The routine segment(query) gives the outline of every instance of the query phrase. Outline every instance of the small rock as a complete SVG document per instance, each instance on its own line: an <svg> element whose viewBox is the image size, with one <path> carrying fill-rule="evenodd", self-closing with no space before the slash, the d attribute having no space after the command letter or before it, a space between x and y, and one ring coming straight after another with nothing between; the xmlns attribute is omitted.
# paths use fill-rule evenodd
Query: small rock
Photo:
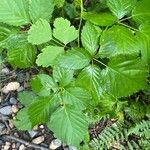
<svg viewBox="0 0 150 150"><path fill-rule="evenodd" d="M13 97L11 97L9 101L10 103L15 105L16 103L17 105L17 99Z"/></svg>
<svg viewBox="0 0 150 150"><path fill-rule="evenodd" d="M21 83L25 81L26 77L27 76L23 73L17 73L17 81Z"/></svg>
<svg viewBox="0 0 150 150"><path fill-rule="evenodd" d="M12 113L12 107L10 106L7 106L0 108L0 113L4 115L11 115Z"/></svg>
<svg viewBox="0 0 150 150"><path fill-rule="evenodd" d="M4 68L1 70L2 74L8 75L10 72L11 71L7 68Z"/></svg>
<svg viewBox="0 0 150 150"><path fill-rule="evenodd" d="M22 143L19 148L19 150L25 150L26 148Z"/></svg>
<svg viewBox="0 0 150 150"><path fill-rule="evenodd" d="M2 88L2 92L6 94L12 91L13 91L17 90L20 86L21 85L17 82L11 82L9 83L5 86Z"/></svg>
<svg viewBox="0 0 150 150"><path fill-rule="evenodd" d="M44 129L44 125L40 125L40 127L39 125L40 129Z"/></svg>
<svg viewBox="0 0 150 150"><path fill-rule="evenodd" d="M28 133L29 133L31 138L34 138L37 134L39 132L35 131L28 131Z"/></svg>
<svg viewBox="0 0 150 150"><path fill-rule="evenodd" d="M25 89L23 88L25 87L21 86L16 90L19 92L23 91Z"/></svg>
<svg viewBox="0 0 150 150"><path fill-rule="evenodd" d="M17 105L13 105L12 107L12 111L13 113L17 113L19 109L18 109Z"/></svg>
<svg viewBox="0 0 150 150"><path fill-rule="evenodd" d="M16 144L14 143L12 143L12 148L15 149L16 148Z"/></svg>
<svg viewBox="0 0 150 150"><path fill-rule="evenodd" d="M39 144L43 142L44 140L44 136L40 136L36 138L31 141L35 144Z"/></svg>
<svg viewBox="0 0 150 150"><path fill-rule="evenodd" d="M3 150L9 150L10 146L11 145L4 145Z"/></svg>
<svg viewBox="0 0 150 150"><path fill-rule="evenodd" d="M2 135L6 133L6 129L4 124L2 123L0 123L0 135Z"/></svg>
<svg viewBox="0 0 150 150"><path fill-rule="evenodd" d="M54 139L56 140L53 140L49 146L50 149L54 150L61 146L62 144L62 142L58 139Z"/></svg>
<svg viewBox="0 0 150 150"><path fill-rule="evenodd" d="M76 150L78 149L74 146L69 146L69 149L67 150Z"/></svg>

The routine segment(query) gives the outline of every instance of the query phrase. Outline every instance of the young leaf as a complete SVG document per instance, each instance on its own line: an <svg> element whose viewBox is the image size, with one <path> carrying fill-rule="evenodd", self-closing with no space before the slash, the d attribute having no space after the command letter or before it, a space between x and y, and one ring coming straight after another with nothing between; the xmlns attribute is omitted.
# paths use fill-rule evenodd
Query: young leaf
<svg viewBox="0 0 150 150"><path fill-rule="evenodd" d="M86 50L88 50L91 55L94 55L96 52L99 46L98 44L99 42L100 32L97 31L95 26L88 22L87 22L83 28L81 36L81 40L83 45Z"/></svg>
<svg viewBox="0 0 150 150"><path fill-rule="evenodd" d="M57 18L54 22L54 27L55 27L53 31L53 33L54 37L64 43L65 45L74 40L78 37L78 32L75 28L74 26L70 26L70 22L66 19L62 18Z"/></svg>
<svg viewBox="0 0 150 150"><path fill-rule="evenodd" d="M66 54L62 55L57 61L57 65L60 65L58 66L70 69L81 69L88 65L90 63L90 59L91 59L89 55L85 50L85 49L78 48L74 48L74 49L67 51Z"/></svg>
<svg viewBox="0 0 150 150"><path fill-rule="evenodd" d="M19 93L18 94L18 98L21 104L25 106L26 107L30 106L32 103L36 101L37 97L37 95L36 95L31 91L24 91Z"/></svg>
<svg viewBox="0 0 150 150"><path fill-rule="evenodd" d="M27 43L24 43L24 45L21 45L18 47L10 49L9 48L7 56L8 58L8 62L14 67L23 68L27 68L33 65L33 64L35 60L36 55L36 51L34 47L31 45Z"/></svg>
<svg viewBox="0 0 150 150"><path fill-rule="evenodd" d="M49 46L45 48L41 51L43 52L39 54L37 59L36 62L38 66L49 67L49 66L53 66L57 57L64 53L64 48L62 47L53 46Z"/></svg>
<svg viewBox="0 0 150 150"><path fill-rule="evenodd" d="M59 8L63 6L65 2L65 0L53 0L55 5Z"/></svg>
<svg viewBox="0 0 150 150"><path fill-rule="evenodd" d="M108 12L102 13L104 12L99 13L99 14L91 12L84 12L83 15L83 19L84 19L96 25L103 26L110 26L114 24L116 21L117 23L117 18L110 13Z"/></svg>
<svg viewBox="0 0 150 150"><path fill-rule="evenodd" d="M32 90L40 96L49 96L51 92L51 91L53 88L54 92L57 87L57 85L54 81L49 75L43 74L38 74L38 75L34 77L31 81Z"/></svg>
<svg viewBox="0 0 150 150"><path fill-rule="evenodd" d="M62 139L63 142L68 144L69 145L79 146L80 143L84 138L87 133L88 125L86 119L86 118L82 112L78 111L73 108L66 105L62 107L57 109L52 115L50 119L50 122L48 123L48 127L53 131L58 138Z"/></svg>
<svg viewBox="0 0 150 150"><path fill-rule="evenodd" d="M32 126L43 123L46 123L50 114L51 110L50 109L52 100L53 102L54 97L52 96L50 97L44 97L44 98L42 97L38 99L37 100L36 102L31 105L30 106L28 112L29 117L31 122L32 122Z"/></svg>
<svg viewBox="0 0 150 150"><path fill-rule="evenodd" d="M110 57L122 54L136 54L138 55L140 50L139 49L137 40L133 33L128 29L122 26L113 26L113 27L104 32L103 33L100 40L100 45L101 45L99 53L100 55L100 57ZM119 37L118 34L115 33L119 33Z"/></svg>
<svg viewBox="0 0 150 150"><path fill-rule="evenodd" d="M30 121L28 113L28 109L26 108L24 108L18 112L16 118L13 122L15 126L16 126L18 130L24 130L22 131L28 130L32 130L32 123Z"/></svg>
<svg viewBox="0 0 150 150"><path fill-rule="evenodd" d="M127 96L131 95L131 94L143 89L146 88L146 83L147 69L145 66L145 65L141 59L141 58L130 56L132 55L122 55L124 56L119 56L111 58L110 63L109 61L108 67L104 70L103 71L103 78L107 87L108 92L115 96L119 98L120 97Z"/></svg>
<svg viewBox="0 0 150 150"><path fill-rule="evenodd" d="M25 25L29 23L30 23L30 18L28 12L28 7L29 3L28 0L0 0L0 22L6 23L10 25L18 26Z"/></svg>
<svg viewBox="0 0 150 150"><path fill-rule="evenodd" d="M136 7L133 9L132 14L132 18L139 24L145 23L146 22L150 22L150 8L149 10L150 6L150 2L147 0L140 0L142 1L138 1Z"/></svg>
<svg viewBox="0 0 150 150"><path fill-rule="evenodd" d="M77 87L68 87L70 88L65 88L65 90L63 92L62 96L65 104L69 104L73 106L74 108L78 110L78 109L81 110L85 109L88 104L90 104L91 98L90 94L85 90L83 88Z"/></svg>
<svg viewBox="0 0 150 150"><path fill-rule="evenodd" d="M89 65L91 66L88 66L82 70L79 74L76 82L77 86L79 86L87 90L91 93L93 100L94 103L97 103L99 100L100 93L101 83L101 71L99 67L98 69L98 67L94 65Z"/></svg>
<svg viewBox="0 0 150 150"><path fill-rule="evenodd" d="M135 7L137 0L116 0L118 1L114 0L108 0L107 3L107 4L109 8L115 16L117 16L118 19L121 19L122 18L129 13L130 13L131 10Z"/></svg>
<svg viewBox="0 0 150 150"><path fill-rule="evenodd" d="M32 22L34 23L40 19L41 18L47 20L49 22L52 16L52 15L54 8L53 0L31 0L30 3L29 8L29 12Z"/></svg>
<svg viewBox="0 0 150 150"><path fill-rule="evenodd" d="M53 77L56 82L59 82L59 85L64 87L68 85L73 79L73 76L74 70L66 69L68 68L58 67L54 67L53 72Z"/></svg>
<svg viewBox="0 0 150 150"><path fill-rule="evenodd" d="M51 40L52 38L52 33L51 28L49 24L46 20L42 19L40 19L34 24L33 24L28 32L29 36L28 34L28 42L30 43L39 45L40 44L45 43Z"/></svg>

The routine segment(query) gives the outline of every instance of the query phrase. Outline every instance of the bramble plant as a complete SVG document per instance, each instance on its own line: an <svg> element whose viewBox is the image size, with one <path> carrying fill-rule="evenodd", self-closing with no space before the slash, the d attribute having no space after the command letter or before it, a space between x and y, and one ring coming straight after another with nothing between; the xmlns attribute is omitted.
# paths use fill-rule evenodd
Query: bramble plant
<svg viewBox="0 0 150 150"><path fill-rule="evenodd" d="M67 2L64 0L0 0L0 42L1 52L8 63L16 69L19 68L23 69L33 67L39 67L40 72L30 80L31 90L24 91L19 94L19 101L25 106L17 115L14 123L17 128L21 130L31 130L33 126L40 124L46 124L56 137L61 139L65 143L69 145L79 146L82 141L87 141L89 137L88 134L88 125L98 116L99 118L108 114L119 120L124 121L124 112L126 109L129 101L128 97L141 90L149 89L148 80L150 57L150 3L148 0L100 0L90 1L76 0L73 2ZM49 73L44 72L46 67ZM7 52L7 56L4 55L4 51ZM142 117L150 112L147 111ZM127 112L132 113L132 110Z"/></svg>

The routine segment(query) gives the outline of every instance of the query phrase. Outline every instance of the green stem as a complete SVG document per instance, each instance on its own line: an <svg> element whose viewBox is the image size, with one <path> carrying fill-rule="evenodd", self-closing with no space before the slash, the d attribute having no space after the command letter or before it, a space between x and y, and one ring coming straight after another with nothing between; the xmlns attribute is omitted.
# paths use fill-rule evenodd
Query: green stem
<svg viewBox="0 0 150 150"><path fill-rule="evenodd" d="M120 22L117 23L128 28L135 31L139 31L139 30L130 26Z"/></svg>
<svg viewBox="0 0 150 150"><path fill-rule="evenodd" d="M64 47L66 47L66 45L61 43L61 42L58 41L54 39L52 39L53 41L60 45Z"/></svg>
<svg viewBox="0 0 150 150"><path fill-rule="evenodd" d="M80 34L82 23L82 17L84 16L82 16L84 9L83 4L83 0L80 0L80 6L81 12L80 13L80 17L79 30L78 28L79 32L78 43L78 47L80 47Z"/></svg>

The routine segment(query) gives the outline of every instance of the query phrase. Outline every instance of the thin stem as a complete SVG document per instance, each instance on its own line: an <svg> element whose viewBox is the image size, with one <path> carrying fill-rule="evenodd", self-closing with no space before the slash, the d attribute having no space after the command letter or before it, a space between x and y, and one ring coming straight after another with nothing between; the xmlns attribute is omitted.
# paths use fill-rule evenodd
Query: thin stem
<svg viewBox="0 0 150 150"><path fill-rule="evenodd" d="M94 58L94 60L106 67L109 67L107 65L100 61Z"/></svg>
<svg viewBox="0 0 150 150"><path fill-rule="evenodd" d="M82 17L84 16L82 16L84 9L83 4L83 0L80 0L80 6L81 12L80 13L80 17L79 30L78 28L79 32L78 43L78 47L80 47L80 34L82 23L82 19L83 21Z"/></svg>
<svg viewBox="0 0 150 150"><path fill-rule="evenodd" d="M60 45L64 47L66 47L66 45L61 43L61 42L58 41L54 39L52 39L53 41Z"/></svg>
<svg viewBox="0 0 150 150"><path fill-rule="evenodd" d="M120 22L118 22L118 24L122 25L130 29L135 31L139 31L139 30L130 26Z"/></svg>

